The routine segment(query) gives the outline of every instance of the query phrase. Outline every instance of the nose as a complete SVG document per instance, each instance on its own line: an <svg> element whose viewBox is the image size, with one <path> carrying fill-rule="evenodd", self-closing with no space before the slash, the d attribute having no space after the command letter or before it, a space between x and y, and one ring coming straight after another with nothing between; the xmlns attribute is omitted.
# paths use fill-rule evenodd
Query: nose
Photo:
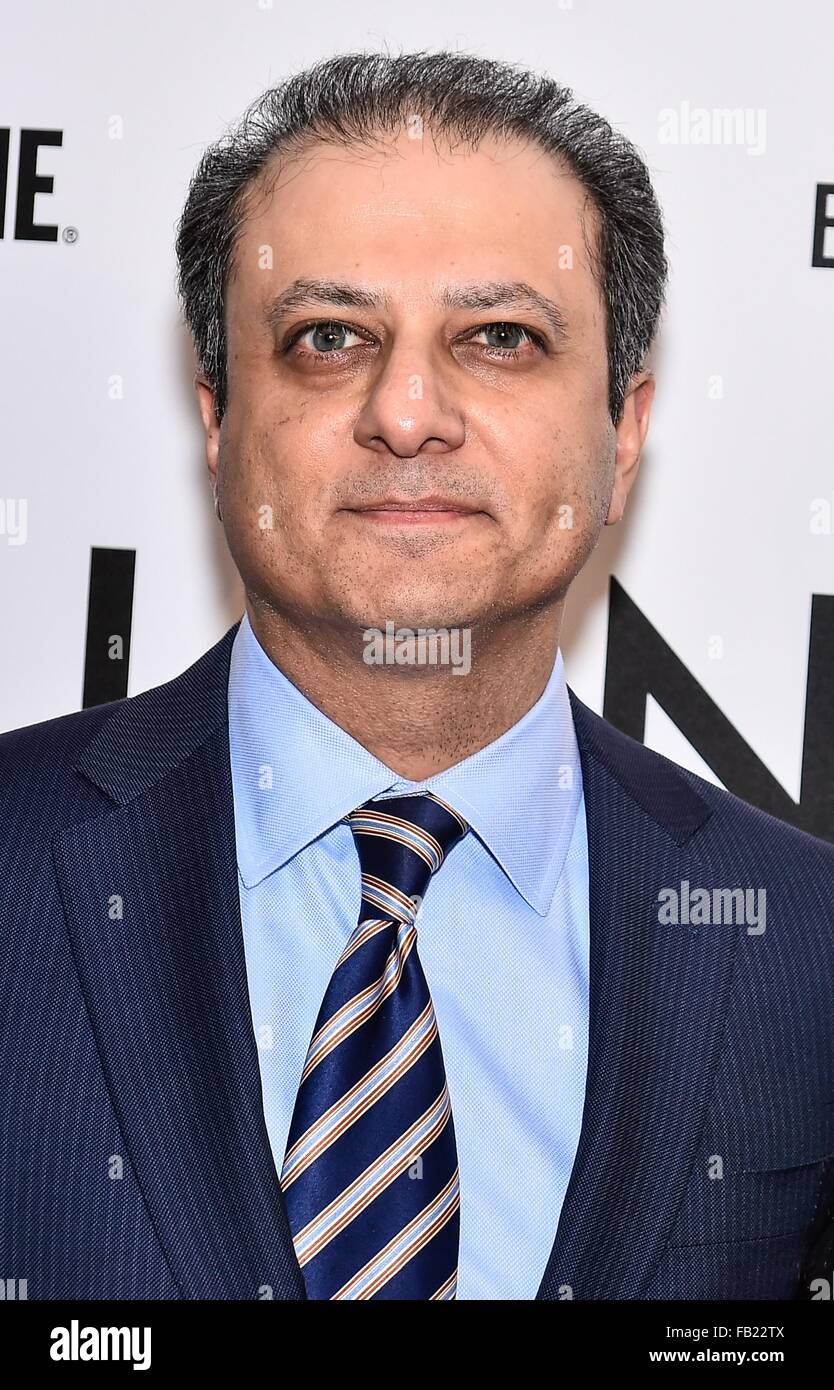
<svg viewBox="0 0 834 1390"><path fill-rule="evenodd" d="M393 347L371 382L367 396L354 428L355 441L365 448L409 459L423 453L439 454L458 449L465 440L465 424L461 411L452 402L448 381L443 381L442 365L432 360L430 352L411 344L402 343Z"/></svg>

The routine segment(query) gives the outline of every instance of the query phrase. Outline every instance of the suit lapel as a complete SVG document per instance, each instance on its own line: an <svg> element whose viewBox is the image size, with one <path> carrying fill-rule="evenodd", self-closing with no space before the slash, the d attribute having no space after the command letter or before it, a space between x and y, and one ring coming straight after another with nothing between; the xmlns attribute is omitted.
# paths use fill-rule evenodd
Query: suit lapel
<svg viewBox="0 0 834 1390"><path fill-rule="evenodd" d="M705 1116L717 1060L739 929L731 926L667 926L658 923L658 891L690 879L693 887L723 887L715 873L684 847L712 812L669 762L658 758L647 768L650 755L587 709L570 691L581 761L588 832L590 907L590 1025L587 1087L579 1144L554 1243L537 1296L542 1299L638 1299L643 1297L672 1227Z"/></svg>
<svg viewBox="0 0 834 1390"><path fill-rule="evenodd" d="M226 708L228 665L235 628L179 680L119 705L77 767L117 802L116 808L59 834L53 846L69 931L106 1078L131 1163L174 1278L184 1298L305 1298L304 1285L295 1255L263 1116L259 1068L249 1001L239 903Z"/></svg>

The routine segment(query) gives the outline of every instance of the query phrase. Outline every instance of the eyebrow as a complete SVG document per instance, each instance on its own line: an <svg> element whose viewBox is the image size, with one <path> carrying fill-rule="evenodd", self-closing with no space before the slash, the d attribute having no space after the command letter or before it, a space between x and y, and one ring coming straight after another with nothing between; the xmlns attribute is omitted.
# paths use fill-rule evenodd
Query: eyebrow
<svg viewBox="0 0 834 1390"><path fill-rule="evenodd" d="M508 282L486 282L453 287L444 286L436 301L445 308L479 311L498 309L507 306L520 310L536 309L548 323L557 340L567 337L567 323L564 313L557 304L525 282ZM289 315L306 306L319 305L375 309L391 307L388 294L362 288L348 283L317 279L301 278L295 280L288 288L268 302L265 313L265 322L272 331Z"/></svg>

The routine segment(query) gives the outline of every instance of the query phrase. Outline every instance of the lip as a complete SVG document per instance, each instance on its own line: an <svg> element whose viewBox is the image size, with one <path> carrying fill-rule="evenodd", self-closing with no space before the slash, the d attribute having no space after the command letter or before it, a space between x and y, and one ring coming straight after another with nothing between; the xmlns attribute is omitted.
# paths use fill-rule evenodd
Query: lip
<svg viewBox="0 0 834 1390"><path fill-rule="evenodd" d="M453 498L433 495L427 497L404 499L389 497L359 508L351 509L367 520L390 524L442 524L458 521L481 514L480 509Z"/></svg>

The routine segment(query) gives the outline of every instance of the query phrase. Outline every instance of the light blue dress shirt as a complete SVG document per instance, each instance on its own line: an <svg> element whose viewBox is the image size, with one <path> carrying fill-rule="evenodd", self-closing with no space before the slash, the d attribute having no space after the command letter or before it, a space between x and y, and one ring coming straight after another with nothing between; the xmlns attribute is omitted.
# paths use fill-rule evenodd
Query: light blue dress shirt
<svg viewBox="0 0 834 1390"><path fill-rule="evenodd" d="M360 864L351 830L341 817L370 798L432 789L459 812L472 827L429 883L419 915L417 947L436 1012L455 1126L461 1187L458 1299L535 1299L553 1242L579 1139L587 1069L589 948L587 840L581 770L560 650L542 696L521 720L485 748L421 783L403 780L312 704L266 655L245 614L233 644L229 685L229 728L241 911L251 1008L259 1058L266 1125L277 1171L281 1170L299 1080L321 1003L335 963L359 918Z"/></svg>

